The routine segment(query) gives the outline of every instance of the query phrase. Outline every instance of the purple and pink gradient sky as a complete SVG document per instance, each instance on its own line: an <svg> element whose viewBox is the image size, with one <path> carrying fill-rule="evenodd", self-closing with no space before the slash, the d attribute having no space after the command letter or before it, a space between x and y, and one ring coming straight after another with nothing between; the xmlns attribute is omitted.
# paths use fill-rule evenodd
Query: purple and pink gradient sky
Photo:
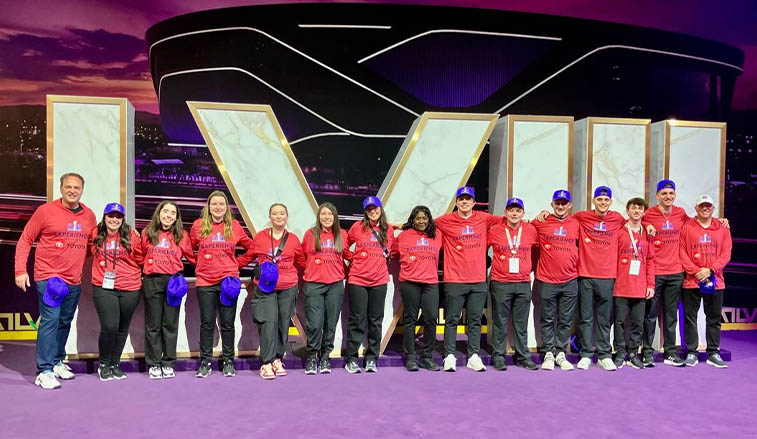
<svg viewBox="0 0 757 439"><path fill-rule="evenodd" d="M80 0L27 0L5 2L0 20L0 106L27 104L44 104L46 94L121 96L129 98L138 110L158 113L156 96L150 78L144 33L148 27L160 21L174 16L206 9L255 4L304 3L308 1L236 0L114 0L110 1ZM757 109L757 0L730 0L723 2L712 0L385 0L373 0L366 3L400 3L475 7L558 15L622 23L666 30L720 41L741 48L745 53L744 73L737 80L733 109Z"/></svg>

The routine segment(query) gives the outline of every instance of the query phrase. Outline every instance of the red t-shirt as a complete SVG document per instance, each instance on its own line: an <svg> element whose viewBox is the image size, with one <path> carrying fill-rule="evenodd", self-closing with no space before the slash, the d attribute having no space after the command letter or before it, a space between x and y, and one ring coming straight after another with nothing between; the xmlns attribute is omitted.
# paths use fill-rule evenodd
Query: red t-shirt
<svg viewBox="0 0 757 439"><path fill-rule="evenodd" d="M26 225L16 247L15 258L15 276L27 273L27 261L33 243L38 240L35 254L34 269L34 281L42 281L58 275L69 285L80 285L84 263L88 250L88 239L91 231L96 225L95 214L81 202L82 209L76 213L62 205L61 198L42 205L35 211Z"/></svg>
<svg viewBox="0 0 757 439"><path fill-rule="evenodd" d="M393 242L392 253L394 257L399 256L400 262L400 267L399 280L423 283L428 284L438 284L438 274L439 254L442 244L442 234L438 229L433 239L428 237L426 234L411 228L401 232Z"/></svg>
<svg viewBox="0 0 757 439"><path fill-rule="evenodd" d="M302 245L306 263L305 273L303 277L304 281L328 284L343 280L345 276L345 259L350 260L352 256L352 252L348 249L348 235L346 231L340 229L343 251L339 253L335 251L335 242L333 232L322 230L320 238L321 240L321 250L316 252L315 247L314 228L310 228L304 235Z"/></svg>
<svg viewBox="0 0 757 439"><path fill-rule="evenodd" d="M616 233L617 247L618 251L616 260L617 274L613 292L613 297L646 298L646 288L655 288L655 257L651 237L647 235L646 231L642 225L641 232L632 232L637 248L635 253L628 230L625 226ZM634 259L641 261L638 275L630 275L631 264Z"/></svg>
<svg viewBox="0 0 757 439"><path fill-rule="evenodd" d="M518 228L514 229L505 223L497 225L489 229L487 240L488 246L492 248L492 264L491 279L500 282L530 282L532 269L531 259L532 255L531 248L539 242L539 237L535 227L522 220ZM510 257L515 257L519 259L518 265L519 273L510 273ZM510 238L515 248L514 256L504 229L510 230ZM522 229L520 233L520 242L518 242L518 229Z"/></svg>
<svg viewBox="0 0 757 439"><path fill-rule="evenodd" d="M493 216L488 213L474 210L467 219L462 218L456 211L442 216L436 219L437 230L442 232L444 255L444 282L459 283L477 283L486 281L487 230L492 226L502 222L502 217Z"/></svg>
<svg viewBox="0 0 757 439"><path fill-rule="evenodd" d="M679 254L681 263L686 274L683 284L683 288L699 288L698 282L694 275L703 267L713 269L717 278L716 285L717 290L725 289L723 270L731 259L732 243L730 230L724 227L717 219L713 218L709 227L705 228L695 219L687 222L680 232Z"/></svg>
<svg viewBox="0 0 757 439"><path fill-rule="evenodd" d="M538 265L535 277L541 281L554 284L567 282L577 277L578 252L577 241L579 237L579 223L574 217L568 217L562 220L551 214L544 222L535 221L530 224L535 226L539 235L540 252Z"/></svg>
<svg viewBox="0 0 757 439"><path fill-rule="evenodd" d="M573 217L578 221L580 226L578 250L579 254L578 263L578 275L584 277L611 279L616 277L617 266L616 262L618 251L616 233L623 227L626 222L622 215L614 211L608 211L603 217L599 217L592 209L575 213Z"/></svg>
<svg viewBox="0 0 757 439"><path fill-rule="evenodd" d="M122 245L119 234L108 234L105 240L97 247L94 241L97 235L96 227L91 233L89 240L91 251L94 256L92 264L91 279L93 285L102 287L105 271L115 271L115 282L114 289L122 291L135 291L141 289L141 270L140 266L143 262L143 251L140 237L135 230L131 229L131 251Z"/></svg>
<svg viewBox="0 0 757 439"><path fill-rule="evenodd" d="M298 274L297 265L302 264L304 257L302 247L299 238L293 233L285 231L288 237L280 256L278 263L278 271L279 275L275 290L285 290L298 285ZM279 239L271 239L271 228L266 228L256 234L253 240L254 244L254 254L259 264L267 260L272 261L273 252L277 251L280 245L284 235Z"/></svg>
<svg viewBox="0 0 757 439"><path fill-rule="evenodd" d="M380 285L387 284L389 280L388 268L383 252L383 248L374 235L369 229L363 229L362 225L362 221L356 221L351 227L348 233L348 247L355 245L348 273L348 283L361 286L370 287ZM386 241L384 245L388 250L391 249L394 238L394 229L390 224L388 227ZM374 230L378 231L378 226L373 225Z"/></svg>
<svg viewBox="0 0 757 439"><path fill-rule="evenodd" d="M141 236L141 244L144 256L144 260L143 273L147 275L152 274L173 274L183 271L182 255L186 258L188 262L192 263L196 262L189 235L186 231L182 230L182 238L178 246L174 241L174 234L170 231L160 231L158 234L158 242L154 246L143 229Z"/></svg>
<svg viewBox="0 0 757 439"><path fill-rule="evenodd" d="M196 286L207 286L219 284L225 278L229 276L238 277L240 269L253 260L253 240L248 237L238 220L232 219L232 236L229 240L224 237L224 223L213 223L210 235L204 238L200 237L202 219L198 218L193 224L190 232L190 236L193 248L197 250L196 281ZM247 251L237 258L235 254L236 245L240 245Z"/></svg>
<svg viewBox="0 0 757 439"><path fill-rule="evenodd" d="M690 219L683 208L673 205L670 214L664 214L659 206L652 207L646 211L642 219L643 226L650 224L656 228L656 235L652 238L652 242L655 247L655 253L656 275L678 274L684 271L679 256L679 235L683 227Z"/></svg>

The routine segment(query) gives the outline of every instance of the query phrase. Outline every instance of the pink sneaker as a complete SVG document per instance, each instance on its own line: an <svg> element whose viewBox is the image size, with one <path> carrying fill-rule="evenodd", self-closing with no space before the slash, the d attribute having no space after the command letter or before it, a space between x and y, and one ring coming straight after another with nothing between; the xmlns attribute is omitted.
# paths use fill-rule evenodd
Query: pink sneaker
<svg viewBox="0 0 757 439"><path fill-rule="evenodd" d="M287 372L281 360L277 358L273 361L272 365L273 371L274 372L276 376L286 376Z"/></svg>
<svg viewBox="0 0 757 439"><path fill-rule="evenodd" d="M273 370L271 363L261 366L260 371L260 377L265 380L271 380L276 378L276 376Z"/></svg>

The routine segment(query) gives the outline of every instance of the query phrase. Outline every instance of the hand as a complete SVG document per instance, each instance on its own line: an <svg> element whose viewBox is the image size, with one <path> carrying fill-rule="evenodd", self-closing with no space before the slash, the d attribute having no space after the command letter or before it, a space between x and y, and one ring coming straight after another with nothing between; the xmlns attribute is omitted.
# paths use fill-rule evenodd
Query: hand
<svg viewBox="0 0 757 439"><path fill-rule="evenodd" d="M716 219L727 229L731 229L730 228L729 222L727 218L720 218Z"/></svg>
<svg viewBox="0 0 757 439"><path fill-rule="evenodd" d="M647 234L651 236L655 236L656 234L656 230L654 226L650 224L646 227Z"/></svg>
<svg viewBox="0 0 757 439"><path fill-rule="evenodd" d="M654 288L650 287L647 287L646 292L646 299L651 299L655 294Z"/></svg>
<svg viewBox="0 0 757 439"><path fill-rule="evenodd" d="M544 222L549 216L550 215L548 211L544 210L543 210L539 212L539 214L534 218L540 222Z"/></svg>
<svg viewBox="0 0 757 439"><path fill-rule="evenodd" d="M695 274L695 276L697 280L702 281L710 277L712 271L708 268L701 268L700 271Z"/></svg>
<svg viewBox="0 0 757 439"><path fill-rule="evenodd" d="M15 283L18 288L25 292L26 292L27 288L30 287L29 275L25 273L15 277Z"/></svg>

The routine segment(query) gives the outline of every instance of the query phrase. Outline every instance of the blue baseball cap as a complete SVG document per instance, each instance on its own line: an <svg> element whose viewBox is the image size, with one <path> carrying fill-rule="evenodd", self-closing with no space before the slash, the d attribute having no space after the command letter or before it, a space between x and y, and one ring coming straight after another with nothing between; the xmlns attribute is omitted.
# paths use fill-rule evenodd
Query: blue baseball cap
<svg viewBox="0 0 757 439"><path fill-rule="evenodd" d="M232 306L236 304L241 288L241 282L239 278L234 276L228 276L222 280L221 285L220 299L221 303L225 306Z"/></svg>
<svg viewBox="0 0 757 439"><path fill-rule="evenodd" d="M610 198L612 198L612 190L607 186L599 186L595 189L594 194L594 198L601 196L606 196Z"/></svg>
<svg viewBox="0 0 757 439"><path fill-rule="evenodd" d="M104 210L103 215L107 215L111 213L119 213L123 216L125 216L125 210L124 206L119 203L113 202L115 203L111 203L107 204Z"/></svg>
<svg viewBox="0 0 757 439"><path fill-rule="evenodd" d="M458 198L465 195L469 196L475 199L475 191L473 187L472 187L465 186L458 189L457 189L455 198L457 199Z"/></svg>
<svg viewBox="0 0 757 439"><path fill-rule="evenodd" d="M565 201L571 202L571 195L569 191L567 190L562 189L555 191L553 194L552 200L554 201L562 199L563 200L567 200Z"/></svg>
<svg viewBox="0 0 757 439"><path fill-rule="evenodd" d="M272 293L275 289L279 277L279 273L277 265L271 262L266 260L261 265L261 271L260 276L258 282L258 288L264 293L268 294Z"/></svg>
<svg viewBox="0 0 757 439"><path fill-rule="evenodd" d="M511 206L516 205L520 207L522 209L524 209L524 205L523 201L519 198L514 197L509 199L508 199L505 206L505 210Z"/></svg>
<svg viewBox="0 0 757 439"><path fill-rule="evenodd" d="M68 287L64 280L57 276L47 279L46 288L43 297L43 302L49 306L54 307L59 307L65 298L69 293Z"/></svg>
<svg viewBox="0 0 757 439"><path fill-rule="evenodd" d="M711 277L704 280L698 282L700 293L712 295L716 294L717 279L714 272L709 276Z"/></svg>
<svg viewBox="0 0 757 439"><path fill-rule="evenodd" d="M373 206L382 207L382 203L380 199L378 197L372 196L368 196L370 197L366 197L363 201L363 210L366 210L369 206Z"/></svg>
<svg viewBox="0 0 757 439"><path fill-rule="evenodd" d="M171 276L168 281L166 288L166 299L168 306L177 307L181 305L183 297L187 294L188 288L187 281L181 273L178 273Z"/></svg>
<svg viewBox="0 0 757 439"><path fill-rule="evenodd" d="M675 191L676 187L675 182L671 180L667 179L662 179L664 180L660 180L657 184L657 192L659 192L664 189L669 188L673 189Z"/></svg>

